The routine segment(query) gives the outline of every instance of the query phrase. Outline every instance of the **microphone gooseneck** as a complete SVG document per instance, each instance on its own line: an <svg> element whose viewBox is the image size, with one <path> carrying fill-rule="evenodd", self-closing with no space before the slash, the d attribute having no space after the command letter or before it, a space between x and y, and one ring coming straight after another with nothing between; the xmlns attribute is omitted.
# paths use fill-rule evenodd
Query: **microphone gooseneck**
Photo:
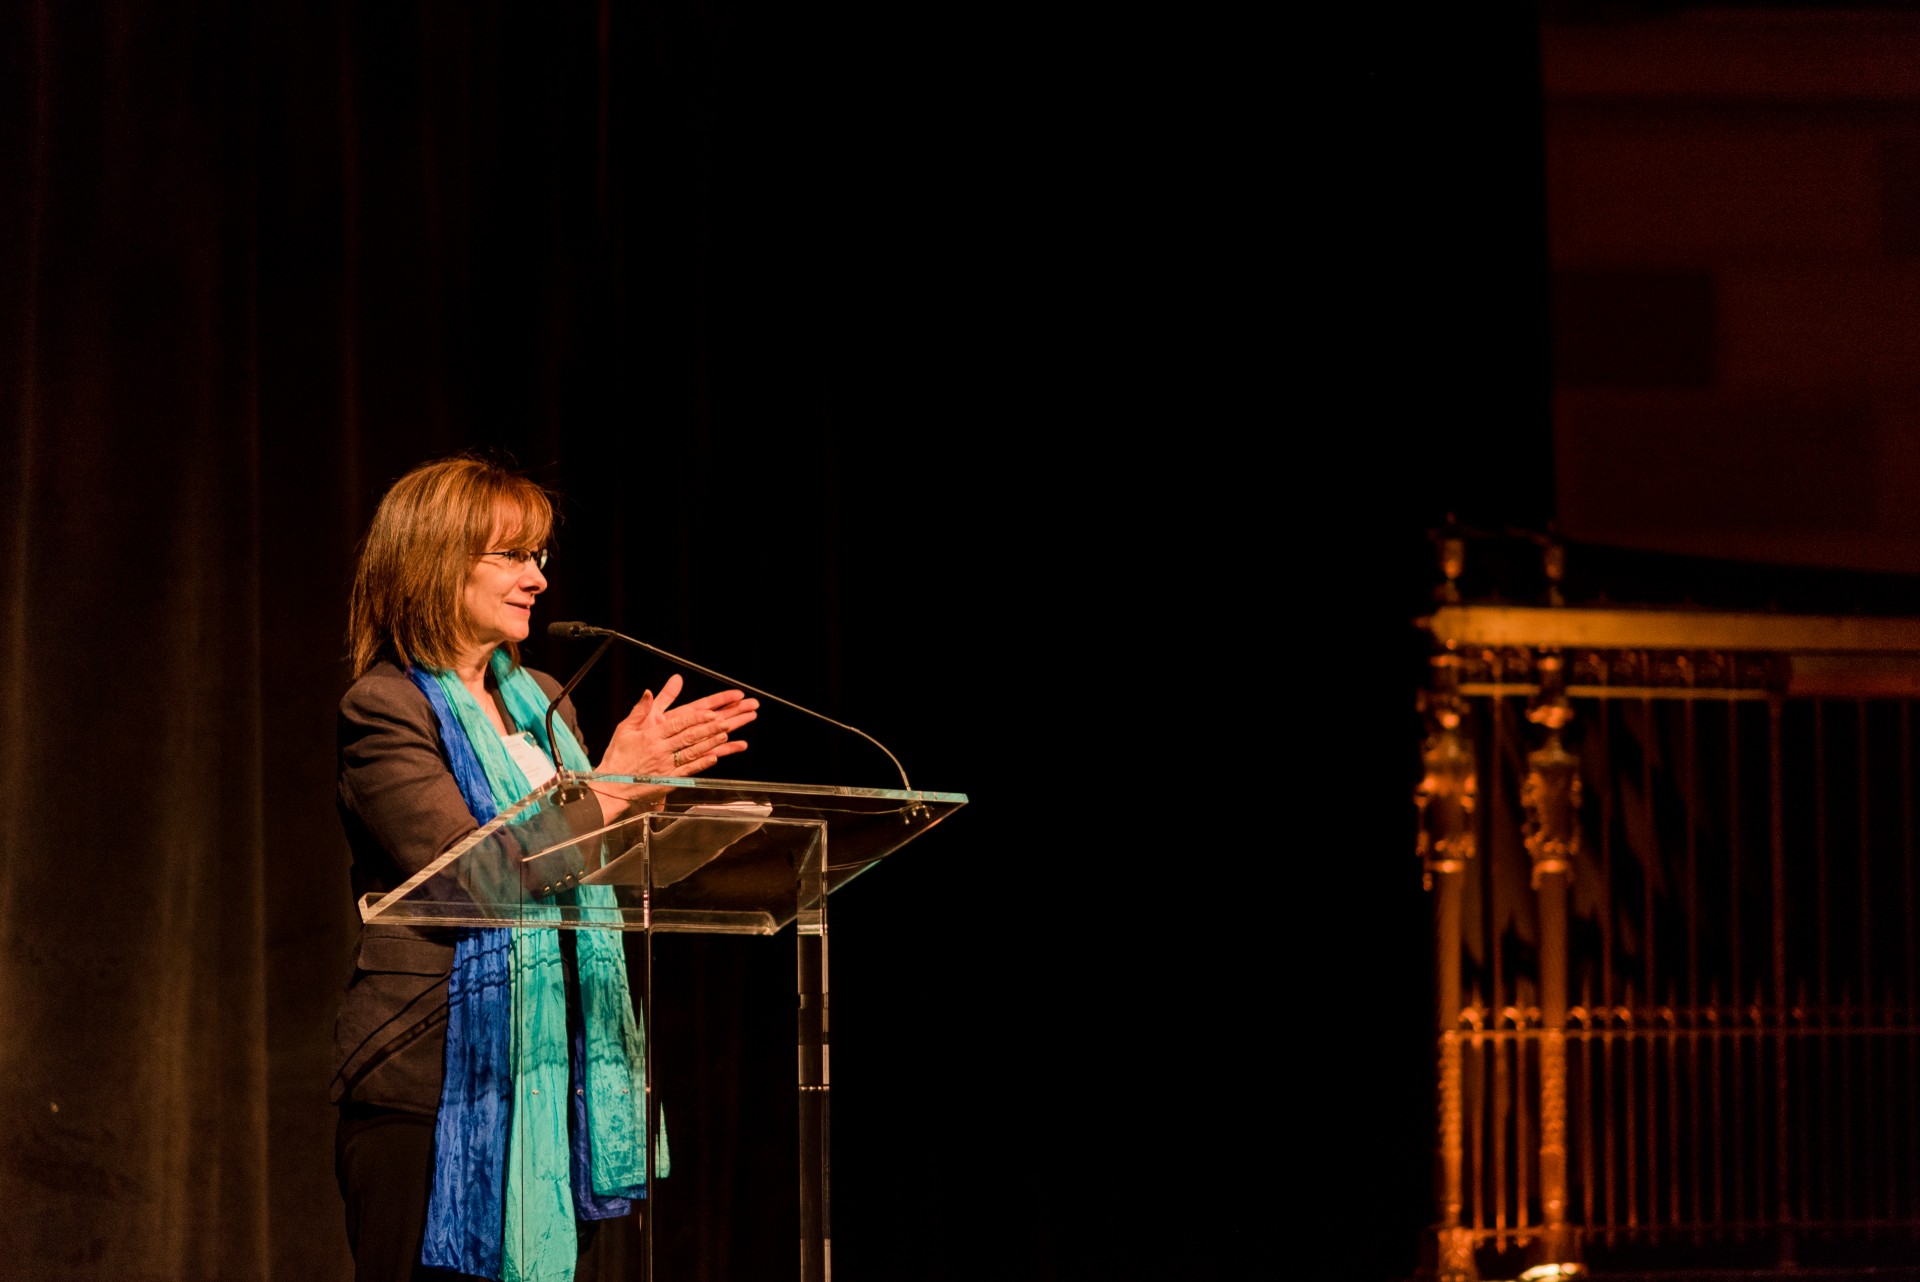
<svg viewBox="0 0 1920 1282"><path fill-rule="evenodd" d="M568 696L611 645L614 638L609 635L550 700L545 713L546 740L554 759L555 768L563 779L568 774L553 739L553 720L559 703ZM549 632L554 633L557 624L549 627Z"/></svg>
<svg viewBox="0 0 1920 1282"><path fill-rule="evenodd" d="M745 690L865 739L885 755L899 773L903 791L912 791L907 774L896 756L876 739L865 732L813 710L645 642L610 629L602 628L577 621L556 621L548 624L547 631L550 636L566 639L589 637L603 637L601 645L562 690L549 709L549 742L552 711L614 640L619 640L724 683Z"/></svg>

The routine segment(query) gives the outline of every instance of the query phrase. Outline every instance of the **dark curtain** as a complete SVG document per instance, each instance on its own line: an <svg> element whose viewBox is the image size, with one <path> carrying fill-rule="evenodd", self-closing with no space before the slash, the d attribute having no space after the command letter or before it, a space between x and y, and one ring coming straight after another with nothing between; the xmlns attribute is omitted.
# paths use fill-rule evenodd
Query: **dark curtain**
<svg viewBox="0 0 1920 1282"><path fill-rule="evenodd" d="M1135 648L1156 620L1186 618L1192 524L1161 421L1144 449L1137 420L1161 373L1106 344L1151 247L1112 259L1114 211L1063 197L1086 181L1132 192L1147 171L1120 168L1100 103L1047 87L1074 59L1013 15L872 5L500 3L39 4L0 14L0 461L6 588L0 595L0 1255L33 1279L337 1279L347 1275L326 1098L331 1017L357 930L331 797L346 595L355 544L386 484L414 463L470 446L503 451L564 497L545 616L615 625L864 727L897 749L919 786L972 792L975 806L835 899L835 1268L849 1279L1200 1276L1223 1231L1181 1211L1221 1172L1194 1157L1199 1095L1225 1088L1185 938L1141 915L1173 879L1156 840L1122 837L1115 817L1172 794L1153 768L1221 764L1204 731L1207 678ZM792 941L679 942L663 961L659 1061L677 1153L660 1209L672 1277L773 1279L792 1273ZM891 769L860 743L769 714L735 774L888 786ZM666 668L615 655L577 695L593 739ZM565 675L584 655L537 635L527 660Z"/></svg>

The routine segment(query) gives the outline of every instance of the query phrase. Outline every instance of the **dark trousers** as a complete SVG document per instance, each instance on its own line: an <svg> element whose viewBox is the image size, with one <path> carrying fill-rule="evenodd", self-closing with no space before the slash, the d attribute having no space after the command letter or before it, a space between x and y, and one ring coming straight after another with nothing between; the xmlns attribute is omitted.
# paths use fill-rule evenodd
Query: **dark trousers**
<svg viewBox="0 0 1920 1282"><path fill-rule="evenodd" d="M460 1275L419 1265L433 1170L434 1117L349 1103L341 1107L336 1137L336 1175L344 1202L347 1234L356 1265L355 1282L426 1282L430 1279L454 1279Z"/></svg>
<svg viewBox="0 0 1920 1282"><path fill-rule="evenodd" d="M425 1115L348 1103L341 1107L336 1137L336 1175L343 1199L348 1239L356 1263L355 1282L453 1282L465 1275L419 1265L432 1180L435 1119ZM593 1282L599 1275L594 1247L597 1225L576 1223L581 1248L575 1282Z"/></svg>

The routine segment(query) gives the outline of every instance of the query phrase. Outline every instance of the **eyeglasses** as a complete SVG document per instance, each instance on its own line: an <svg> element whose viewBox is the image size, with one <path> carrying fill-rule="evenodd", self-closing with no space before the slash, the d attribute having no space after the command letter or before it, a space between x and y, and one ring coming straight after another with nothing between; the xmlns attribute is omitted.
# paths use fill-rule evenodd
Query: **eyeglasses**
<svg viewBox="0 0 1920 1282"><path fill-rule="evenodd" d="M529 563L544 571L550 555L549 549L524 549L514 548L488 551L472 554L477 557L494 556L504 558L513 566L523 568Z"/></svg>

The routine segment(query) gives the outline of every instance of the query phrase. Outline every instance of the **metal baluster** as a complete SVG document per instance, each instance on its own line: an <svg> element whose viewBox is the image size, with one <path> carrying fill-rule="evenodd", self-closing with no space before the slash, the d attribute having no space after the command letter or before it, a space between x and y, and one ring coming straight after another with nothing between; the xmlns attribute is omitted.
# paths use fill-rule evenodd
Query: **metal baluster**
<svg viewBox="0 0 1920 1282"><path fill-rule="evenodd" d="M1474 1028L1470 1043L1473 1054L1472 1085L1468 1100L1472 1171L1473 1206L1472 1229L1484 1232L1488 1226L1487 1210L1492 1192L1490 1174L1487 1169L1487 1119L1490 1111L1487 1105L1491 1081L1491 1068L1485 1052L1485 1008L1476 982L1473 992Z"/></svg>
<svg viewBox="0 0 1920 1282"><path fill-rule="evenodd" d="M1786 994L1786 891L1782 747L1782 699L1777 695L1769 700L1769 768L1772 890L1772 954L1774 1022L1777 1028L1774 1037L1775 1201L1779 1225L1779 1261L1784 1266L1790 1266L1794 1258L1792 1219L1788 1181L1788 1127Z"/></svg>
<svg viewBox="0 0 1920 1282"><path fill-rule="evenodd" d="M1844 1223L1855 1219L1852 1171L1853 1160L1852 1095L1852 1049L1855 1036L1851 980L1842 979L1838 1009L1829 1012L1827 1030L1823 1035L1823 1043L1837 1043L1839 1066L1832 1083L1839 1121L1840 1140L1838 1219Z"/></svg>
<svg viewBox="0 0 1920 1282"><path fill-rule="evenodd" d="M1582 998L1580 1007L1575 1013L1580 1029L1580 1106L1576 1114L1579 1120L1578 1144L1581 1166L1582 1224L1590 1235L1596 1225L1595 1172L1593 1133L1593 1111L1600 1097L1594 1082L1593 1003L1590 977L1582 980Z"/></svg>
<svg viewBox="0 0 1920 1282"><path fill-rule="evenodd" d="M1696 736L1695 701L1689 698L1683 703L1684 799L1686 850L1685 908L1687 919L1688 982L1685 1007L1688 1031L1687 1050L1689 1091L1688 1160L1689 1175L1686 1183L1691 1199L1690 1216L1696 1227L1700 1220L1699 1100L1700 1090L1697 1019L1700 1004L1697 799L1698 746ZM1680 1178L1677 1152L1679 1135L1677 1123L1672 1129L1675 1157L1671 1178L1673 1189L1673 1220L1679 1222ZM1696 666L1689 662L1684 669L1689 690L1695 682ZM1677 1080L1673 1095L1673 1109L1678 1110Z"/></svg>
<svg viewBox="0 0 1920 1282"><path fill-rule="evenodd" d="M1463 900L1467 872L1476 848L1475 817L1478 780L1465 701L1458 696L1458 656L1449 652L1434 657L1432 686L1425 704L1432 730L1423 748L1423 776L1415 794L1419 818L1417 854L1423 861L1425 883L1434 895L1439 1096L1438 1138L1441 1178L1437 1258L1442 1282L1464 1282L1474 1276L1471 1235L1464 1228L1463 1140L1464 1070L1459 1029L1462 1005Z"/></svg>
<svg viewBox="0 0 1920 1282"><path fill-rule="evenodd" d="M1906 985L1900 1044L1907 1069L1905 1162L1900 1183L1903 1214L1910 1219L1920 1212L1920 1201L1916 1201L1916 1162L1920 1160L1920 1107L1916 1107L1914 1070L1915 1060L1912 1029L1916 1019L1916 984L1914 842L1912 771L1911 701L1901 700L1898 705L1901 816L1903 945Z"/></svg>
<svg viewBox="0 0 1920 1282"><path fill-rule="evenodd" d="M1826 700L1816 700L1814 740L1816 767L1815 921L1816 933L1814 944L1817 970L1814 1014L1819 1060L1821 1114L1824 1118L1833 1118L1832 1027L1833 1008L1829 966L1828 837L1829 830L1825 720ZM1830 1222L1835 1214L1837 1126L1821 1127L1822 1175L1818 1218Z"/></svg>
<svg viewBox="0 0 1920 1282"><path fill-rule="evenodd" d="M1526 1050L1530 1038L1524 1035L1530 1026L1528 980L1516 980L1515 1028L1518 1034L1514 1040L1513 1092L1515 1125L1513 1212L1512 1222L1518 1237L1529 1227L1529 1174L1535 1155L1534 1146L1530 1143L1529 1120L1534 1093L1530 1091Z"/></svg>
<svg viewBox="0 0 1920 1282"><path fill-rule="evenodd" d="M1725 1224L1724 1171L1721 1156L1726 1139L1723 1124L1722 1102L1723 1042L1718 985L1717 981L1710 981L1708 1010L1710 1059L1709 1077L1711 1098L1710 1110L1712 1143L1710 1152L1712 1201L1711 1223L1717 1235Z"/></svg>
<svg viewBox="0 0 1920 1282"><path fill-rule="evenodd" d="M1639 1226L1638 1170L1636 1132L1636 1047L1639 1039L1635 1022L1634 986L1630 979L1624 984L1623 1017L1623 1122L1626 1226L1630 1232Z"/></svg>
<svg viewBox="0 0 1920 1282"><path fill-rule="evenodd" d="M1493 1126L1489 1133L1495 1148L1491 1164L1494 1177L1494 1246L1507 1250L1507 1230L1513 1226L1513 1217L1507 1213L1507 1200L1513 1191L1507 1172L1507 1127L1513 1126L1513 1092L1509 1078L1512 1072L1507 1063L1507 1012L1512 1007L1491 1009L1495 1024L1491 1042L1494 1049L1494 1099L1492 1103Z"/></svg>
<svg viewBox="0 0 1920 1282"><path fill-rule="evenodd" d="M1601 1002L1603 1038L1601 1045L1604 1084L1604 1219L1607 1226L1607 1243L1612 1246L1619 1221L1616 1193L1618 1182L1617 1130L1614 1103L1614 1015L1613 938L1616 908L1612 889L1612 833L1616 784L1610 747L1613 700L1603 697L1599 702L1596 740L1604 788L1600 806L1600 836L1601 844L1599 914L1601 933ZM1611 662L1603 655L1598 666L1598 678L1603 694L1610 678Z"/></svg>
<svg viewBox="0 0 1920 1282"><path fill-rule="evenodd" d="M1667 1184L1668 1205L1667 1222L1671 1228L1681 1224L1680 1127L1679 1015L1675 1003L1676 992L1670 979L1668 1001L1662 1012L1666 1076L1667 1128L1664 1148L1668 1159Z"/></svg>
<svg viewBox="0 0 1920 1282"><path fill-rule="evenodd" d="M1724 1019L1716 1029L1715 1050L1716 1132L1715 1159L1715 1221L1724 1224L1725 1208L1723 1197L1725 1177L1721 1161L1719 1098L1721 1075L1720 1049L1726 1027L1737 1027L1738 995L1742 977L1741 872L1743 853L1741 817L1739 715L1741 704L1728 703L1727 764L1728 768L1729 932L1729 995L1732 1002L1727 1015L1736 1022L1728 1026ZM1737 1085L1741 1066L1740 1046L1737 1038L1730 1047L1731 1069L1736 1086L1731 1140L1733 1145L1732 1175L1734 1182L1733 1219L1742 1219L1740 1188L1745 1164ZM1727 675L1731 683L1738 678L1733 656L1729 656Z"/></svg>
<svg viewBox="0 0 1920 1282"><path fill-rule="evenodd" d="M1732 1065L1731 1079L1733 1083L1732 1117L1733 1159L1731 1167L1733 1186L1733 1218L1736 1225L1742 1225L1748 1220L1746 1195L1748 1114L1746 1099L1746 1074L1747 1046L1743 1031L1740 985L1737 979L1731 986L1731 1003L1727 1013ZM1760 1050L1755 1046L1752 1056L1757 1059ZM1745 1236L1742 1229L1737 1236Z"/></svg>
<svg viewBox="0 0 1920 1282"><path fill-rule="evenodd" d="M1895 999L1890 984L1886 990L1882 1007L1882 1027L1881 1050L1885 1107L1888 1114L1885 1126L1871 1129L1869 1133L1877 1137L1883 1156L1885 1199L1884 1214L1888 1224L1897 1223L1900 1217L1899 1202L1901 1183L1896 1147L1890 1137L1896 1133L1895 1117L1898 1107L1896 1060L1898 1042Z"/></svg>
<svg viewBox="0 0 1920 1282"><path fill-rule="evenodd" d="M1566 749L1562 736L1574 713L1565 691L1565 666L1562 654L1547 650L1538 656L1539 694L1527 718L1546 730L1543 746L1528 754L1522 799L1526 814L1523 838L1531 863L1539 922L1540 1090L1539 1175L1543 1217L1536 1266L1565 1268L1578 1262L1577 1241L1567 1220L1566 1153L1566 1077L1565 1036L1569 939L1567 915L1568 886L1580 848L1581 779L1578 758ZM1528 1151L1524 1136L1519 1141L1523 1165ZM1525 1185L1521 1192L1522 1217L1525 1210Z"/></svg>
<svg viewBox="0 0 1920 1282"><path fill-rule="evenodd" d="M1856 700L1857 825L1858 829L1860 974L1858 1037L1863 1103L1870 1088L1872 1065L1872 1041L1867 1032L1872 1001L1871 974L1872 933L1867 701ZM1843 1175L1848 1218L1873 1218L1870 1206L1856 1203L1851 1152L1854 1105L1848 1047L1854 1042L1855 1011L1849 1002L1844 1017L1849 1030L1842 1040ZM1862 1169L1870 1169L1871 1135L1863 1125L1860 1136ZM1868 1190L1861 1202L1872 1199Z"/></svg>
<svg viewBox="0 0 1920 1282"><path fill-rule="evenodd" d="M1601 1026L1604 1094L1601 1116L1604 1122L1605 1178L1604 1188L1606 1239L1609 1245L1616 1243L1619 1226L1619 1199L1617 1195L1618 1173L1616 1155L1618 1110L1616 1106L1615 1037L1616 1007L1606 1006L1601 1008Z"/></svg>
<svg viewBox="0 0 1920 1282"><path fill-rule="evenodd" d="M1657 912L1655 896L1656 870L1660 870L1660 854L1654 795L1653 760L1657 735L1652 697L1641 699L1642 733L1641 755L1643 828L1647 847L1637 852L1641 861L1644 965L1642 990L1648 1007L1648 1036L1645 1059L1646 1209L1648 1224L1659 1223L1657 1139L1658 1116L1655 1080L1655 1007L1658 1001L1657 940ZM1650 656L1646 656L1643 679L1651 683L1655 669Z"/></svg>
<svg viewBox="0 0 1920 1282"><path fill-rule="evenodd" d="M1813 1102L1818 1096L1814 1082L1811 1040L1816 1034L1810 1024L1814 1009L1810 998L1806 978L1798 979L1798 1001L1791 1013L1796 1044L1800 1086L1799 1128L1796 1151L1800 1159L1800 1217L1803 1223L1813 1221L1813 1191L1817 1164L1812 1161L1814 1140L1812 1130Z"/></svg>
<svg viewBox="0 0 1920 1282"><path fill-rule="evenodd" d="M1779 1052L1773 1060L1774 1090L1768 1091L1767 1073L1769 1061L1764 1049L1768 1039L1768 1013L1761 984L1756 982L1746 1013L1755 1045L1754 1066L1755 1111L1753 1124L1755 1129L1754 1147L1756 1160L1764 1168L1768 1152L1770 1102L1780 1099L1780 1084L1784 1079ZM1778 1161L1790 1150L1785 1119L1774 1112L1772 1116L1773 1128L1773 1153ZM1756 1176L1753 1219L1757 1225L1765 1225L1768 1219L1765 1176ZM1776 1027L1772 1031L1776 1047L1786 1035L1784 1029Z"/></svg>
<svg viewBox="0 0 1920 1282"><path fill-rule="evenodd" d="M1507 1120L1509 1107L1508 1068L1504 1054L1494 1057L1491 1112L1498 1122L1490 1134L1493 1226L1496 1241L1504 1245L1509 1219L1507 1209ZM1496 1026L1504 1009L1503 916L1498 880L1493 876L1493 863L1503 857L1495 833L1489 831L1489 855L1484 872L1487 911L1484 922L1490 966L1489 973L1490 1003ZM1506 758L1505 742L1506 710L1503 701L1496 699L1489 703L1491 744L1488 756L1489 822L1505 826L1510 819L1505 796ZM1504 680L1504 666L1500 652L1489 650L1486 654L1495 683Z"/></svg>

